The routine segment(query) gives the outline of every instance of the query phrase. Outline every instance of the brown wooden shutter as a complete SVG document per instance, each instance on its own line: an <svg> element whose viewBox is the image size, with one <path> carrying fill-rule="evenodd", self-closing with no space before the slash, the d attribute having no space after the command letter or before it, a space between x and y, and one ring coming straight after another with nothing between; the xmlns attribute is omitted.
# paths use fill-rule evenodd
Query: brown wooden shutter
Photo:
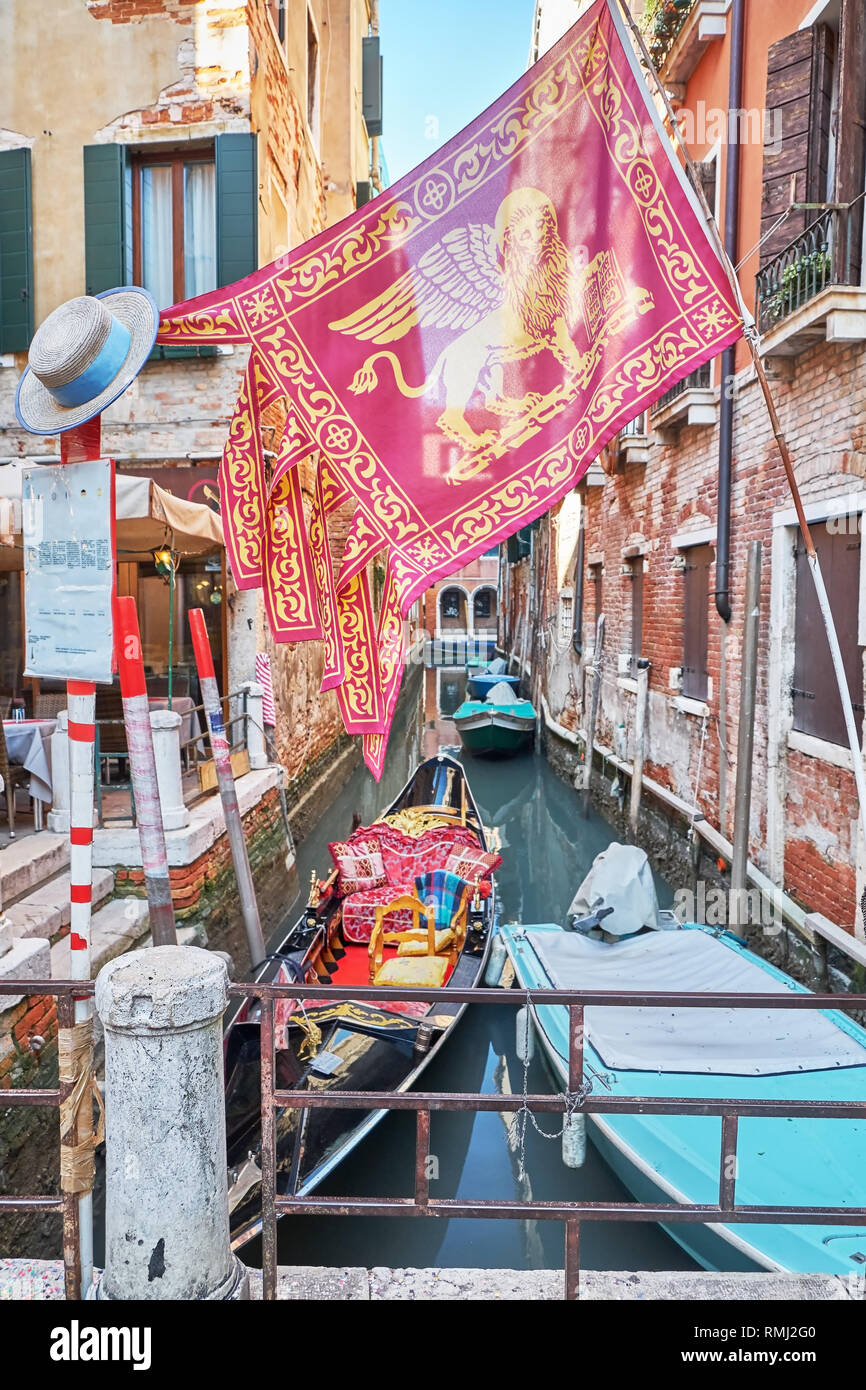
<svg viewBox="0 0 866 1390"><path fill-rule="evenodd" d="M840 64L835 187L835 201L851 204L863 191L866 166L866 14L862 0L843 0L840 29L839 56ZM863 200L848 213L849 225L840 238L836 250L835 279L842 283L859 284L861 279L862 253Z"/></svg>
<svg viewBox="0 0 866 1390"><path fill-rule="evenodd" d="M760 229L763 236L789 204L792 175L796 178L794 202L821 202L827 199L827 170L830 129L835 35L827 25L819 24L796 32L773 44L768 52L765 106L768 114L763 164L763 186ZM762 266L792 242L819 213L815 211L793 211L760 248ZM774 150L774 132L781 130L778 148Z"/></svg>
<svg viewBox="0 0 866 1390"><path fill-rule="evenodd" d="M684 575L684 610L682 692L687 697L703 701L707 698L708 688L707 660L708 656L708 620L710 585L710 571L714 561L714 549L708 545L697 545L688 548L685 553L687 563Z"/></svg>
<svg viewBox="0 0 866 1390"><path fill-rule="evenodd" d="M835 744L847 746L848 742L842 707L835 680L828 643L804 546L799 539L795 548L796 570L795 653L792 695L794 729ZM861 538L858 534L828 532L826 522L810 526L818 555L834 619L854 710L858 736L862 736L863 698L862 650L857 644Z"/></svg>

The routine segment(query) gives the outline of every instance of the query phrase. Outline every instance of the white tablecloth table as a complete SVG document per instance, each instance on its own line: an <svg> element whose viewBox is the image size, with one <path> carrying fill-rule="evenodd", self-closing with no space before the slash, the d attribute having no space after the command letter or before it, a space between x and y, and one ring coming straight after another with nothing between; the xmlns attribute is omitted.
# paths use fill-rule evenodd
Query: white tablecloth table
<svg viewBox="0 0 866 1390"><path fill-rule="evenodd" d="M10 763L23 766L30 774L29 795L38 801L52 803L51 751L50 740L57 726L57 719L37 719L21 721L3 721L4 736Z"/></svg>

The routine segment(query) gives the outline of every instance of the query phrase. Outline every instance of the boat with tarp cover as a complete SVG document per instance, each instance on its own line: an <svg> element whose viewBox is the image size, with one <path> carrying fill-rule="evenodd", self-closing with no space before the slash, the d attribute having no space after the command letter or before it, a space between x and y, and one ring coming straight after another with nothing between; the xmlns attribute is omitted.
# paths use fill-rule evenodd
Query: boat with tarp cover
<svg viewBox="0 0 866 1390"><path fill-rule="evenodd" d="M866 1195L866 1031L839 1010L653 1007L649 999L646 1007L590 1006L585 1013L584 1077L595 1093L612 1096L759 1099L863 1104L863 1118L740 1116L738 1128L735 1198L737 1206L865 1207ZM572 905L568 928L552 923L500 928L520 988L659 993L809 993L803 986L757 954L729 930L678 922L673 913L658 911L646 856L637 847L613 845L598 857ZM638 1114L586 1114L586 1130L603 1157L640 1202L710 1204L718 1202L721 1119L716 1115ZM823 1224L661 1222L669 1235L706 1269L725 1271L764 1270L851 1275L866 1265L866 1230L827 1219ZM564 1005L530 1005L531 1021L557 1085L567 1090L569 1019ZM651 891L641 899L638 876Z"/></svg>
<svg viewBox="0 0 866 1390"><path fill-rule="evenodd" d="M382 997L370 1003L334 999L278 1000L275 1009L275 1080L277 1088L301 1092L354 1091L404 1091L411 1088L453 1031L466 1006L444 1000L431 1004L400 1000L399 986L473 988L480 985L497 910L493 873L502 860L492 850L462 766L444 754L423 762L379 820L328 846L336 867L325 881L312 883L308 906L256 973L256 981L343 985L382 985ZM227 1146L232 1241L237 1248L261 1230L260 1004L253 999L246 1001L227 1027L225 1039ZM288 1107L276 1115L277 1195L310 1194L388 1112Z"/></svg>
<svg viewBox="0 0 866 1390"><path fill-rule="evenodd" d="M529 700L520 700L511 688L502 682L492 688L485 699L464 701L454 712L452 717L464 747L476 756L509 757L523 751L533 740L537 719L536 710Z"/></svg>

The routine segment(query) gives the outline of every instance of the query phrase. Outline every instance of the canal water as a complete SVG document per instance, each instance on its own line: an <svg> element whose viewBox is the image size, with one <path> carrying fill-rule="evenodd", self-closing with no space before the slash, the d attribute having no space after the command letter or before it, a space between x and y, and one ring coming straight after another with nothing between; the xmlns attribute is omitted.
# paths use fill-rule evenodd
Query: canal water
<svg viewBox="0 0 866 1390"><path fill-rule="evenodd" d="M579 796L553 774L543 757L532 754L496 762L462 756L451 715L463 697L464 671L428 671L419 701L405 701L391 736L386 770L378 786L363 767L357 770L298 849L299 884L306 885L314 868L321 877L331 869L327 843L348 833L356 810L367 824L396 796L419 758L447 749L465 761L472 790L485 824L499 832L503 862L497 876L503 920L562 922L575 890L596 856L616 834L593 810L584 818ZM560 1222L300 1216L279 1222L280 1264L416 1267L561 1268L564 1233ZM589 1144L585 1166L577 1171L563 1167L559 1138L547 1139L526 1125L524 1179L520 1179L514 1116L451 1112L431 1116L431 1151L439 1167L430 1194L444 1198L628 1201L633 1200ZM524 1083L523 1067L514 1053L516 1008L477 1005L467 1010L453 1037L425 1073L424 1089L520 1093ZM325 1196L412 1196L415 1115L395 1112L386 1117L318 1191ZM586 1269L669 1270L695 1268L689 1258L659 1227L640 1224L586 1223L581 1234L581 1262ZM552 1082L537 1052L526 1079L530 1092L552 1091ZM559 1129L558 1116L538 1116L544 1131ZM247 1262L260 1263L258 1241L243 1251ZM670 905L671 891L658 880L660 903Z"/></svg>

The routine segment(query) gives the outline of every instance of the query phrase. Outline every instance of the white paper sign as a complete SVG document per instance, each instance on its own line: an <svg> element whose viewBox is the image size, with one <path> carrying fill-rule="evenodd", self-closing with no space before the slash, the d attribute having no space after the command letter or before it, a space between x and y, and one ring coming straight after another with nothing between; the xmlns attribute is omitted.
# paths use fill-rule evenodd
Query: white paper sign
<svg viewBox="0 0 866 1390"><path fill-rule="evenodd" d="M112 599L115 582L115 562L113 540L112 462L106 458L82 463L32 467L24 470L22 482L22 521L25 569L26 675L110 683L112 679L113 630L112 625Z"/></svg>

